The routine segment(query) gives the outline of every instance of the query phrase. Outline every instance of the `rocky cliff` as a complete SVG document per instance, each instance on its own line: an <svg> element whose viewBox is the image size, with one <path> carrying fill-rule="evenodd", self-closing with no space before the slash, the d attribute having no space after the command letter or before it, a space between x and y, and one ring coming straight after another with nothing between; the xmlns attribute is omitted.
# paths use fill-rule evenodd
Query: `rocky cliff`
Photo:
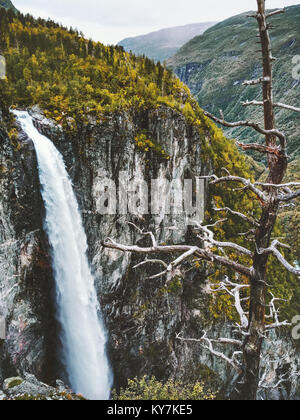
<svg viewBox="0 0 300 420"><path fill-rule="evenodd" d="M0 136L0 244L0 312L1 318L6 320L6 341L0 341L0 379L16 372L16 370L34 372L39 376L47 375L47 366L51 367L55 347L50 345L53 335L51 322L53 318L52 309L52 273L48 253L47 241L43 231L43 204L41 199L37 168L36 158L32 142L21 133L16 141L11 141L5 131L1 129Z"/></svg>
<svg viewBox="0 0 300 420"><path fill-rule="evenodd" d="M102 241L109 236L125 243L144 243L145 239L126 223L130 220L139 226L155 230L161 242L185 242L191 234L180 216L157 217L147 216L104 216L98 212L98 202L104 176L117 181L120 171L125 172L127 181L156 179L191 178L209 173L211 164L202 162L199 131L189 124L181 114L166 107L154 110L132 115L124 113L115 114L97 122L92 119L75 135L65 132L51 120L47 120L37 109L32 111L37 127L52 140L63 155L78 198L89 243L89 257L96 281L97 290L109 336L109 353L115 376L115 386L125 385L127 379L145 374L154 375L159 379L180 378L190 381L201 377L208 382L227 387L233 378L231 370L221 361L210 354L198 344L183 344L175 339L176 333L182 332L188 337L197 337L214 324L208 309L208 297L205 290L206 273L192 269L183 281L180 273L167 292L164 287L164 279L148 280L148 275L157 273L157 267L153 266L153 272L132 268L141 260L136 257L102 249ZM53 280L47 240L43 232L43 206L40 194L35 155L31 141L19 131L17 138L10 138L3 129L0 135L0 221L0 309L7 322L7 338L0 345L0 379L29 371L50 384L60 375L56 355L58 330L53 307ZM299 359L291 340L275 337L265 345L265 363L272 363L268 371L270 386L276 384L276 379L283 369L290 373L299 370ZM165 152L140 150L134 140L138 132L146 129ZM297 378L278 389L262 393L263 397L289 398L296 394ZM213 328L213 336L231 336L231 330L227 324L219 321Z"/></svg>

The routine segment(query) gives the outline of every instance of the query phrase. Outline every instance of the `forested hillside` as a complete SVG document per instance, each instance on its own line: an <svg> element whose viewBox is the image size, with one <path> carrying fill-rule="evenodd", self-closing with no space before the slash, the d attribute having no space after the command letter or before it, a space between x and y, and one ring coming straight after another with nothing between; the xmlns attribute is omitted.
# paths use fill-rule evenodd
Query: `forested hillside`
<svg viewBox="0 0 300 420"><path fill-rule="evenodd" d="M224 165L231 170L250 177L250 167L245 158L240 155L233 141L226 139L223 134L203 113L185 85L168 70L150 60L124 52L123 47L108 47L86 39L76 31L65 28L53 22L21 15L2 10L0 16L1 31L0 41L7 63L7 79L0 80L2 109L8 114L8 107L29 107L38 104L48 117L52 117L67 130L79 129L82 123L89 123L89 116L102 121L113 113L122 113L129 111L132 116L140 114L141 121L145 112L166 106L184 115L187 121L200 132L203 145L203 161L210 162L219 173ZM135 140L137 147L146 152L152 149L167 158L153 139L149 140L149 134L146 127L141 131L137 130L137 136Z"/></svg>
<svg viewBox="0 0 300 420"><path fill-rule="evenodd" d="M0 45L7 62L7 80L1 83L3 99L9 105L28 106L34 104L39 104L58 120L66 116L74 116L78 119L81 115L89 113L98 114L131 107L140 108L147 106L154 106L164 102L176 100L179 107L182 102L184 87L170 72L160 65L155 65L153 61L136 57L127 53L120 47L107 47L99 43L84 39L82 35L75 31L62 27L51 21L36 20L29 16L16 15L11 11L6 12L3 8L0 15L1 32L0 37Z"/></svg>
<svg viewBox="0 0 300 420"><path fill-rule="evenodd" d="M174 70L181 80L187 84L199 102L200 106L216 115L222 110L228 121L247 120L262 120L262 110L258 107L242 107L241 102L248 100L260 100L261 96L260 86L243 86L243 81L259 78L262 72L260 47L256 39L257 25L255 20L247 17L247 12L224 21L209 29L202 35L195 38L182 47L178 53L168 61L168 66ZM272 52L275 58L274 65L274 93L275 101L282 102L296 106L300 105L299 99L300 81L293 76L295 64L292 59L299 54L300 48L300 5L286 8L285 14L278 15L273 17L271 30ZM299 141L300 114L277 108L276 113L278 126L285 131L288 137L288 149L290 160L300 156ZM234 129L225 129L226 134L230 137L235 137L245 142L252 142L258 139L259 135L246 128L239 127ZM255 156L261 160L260 155Z"/></svg>
<svg viewBox="0 0 300 420"><path fill-rule="evenodd" d="M0 0L0 8L10 9L16 12L17 10L12 3L11 0Z"/></svg>
<svg viewBox="0 0 300 420"><path fill-rule="evenodd" d="M261 101L261 86L243 86L243 81L259 78L262 72L259 48L256 36L256 22L246 16L250 13L246 13L231 18L209 29L201 36L195 38L189 42L172 58L167 63L189 87L201 106L216 115L220 115L220 109L228 121L249 120L262 122L262 109L258 107L242 106L242 102L254 100ZM273 18L271 31L274 60L274 89L275 101L287 103L295 106L299 106L300 81L293 77L293 70L295 66L292 60L299 54L300 48L299 36L300 26L300 5L286 8L286 13ZM286 179L298 181L300 168L299 156L300 114L277 108L276 113L278 127L286 132L288 139L288 148L289 158L292 162ZM299 202L296 208L282 211L281 215L281 223L286 234L290 239L292 246L296 249L299 257L299 241L300 237L299 218ZM236 138L244 143L258 141L263 138L251 130L243 127L224 129L229 138ZM253 157L261 162L263 158L261 154L253 152Z"/></svg>
<svg viewBox="0 0 300 420"><path fill-rule="evenodd" d="M0 81L1 95L0 106L9 121L8 107L30 107L38 104L48 117L52 118L67 131L77 131L93 117L97 121L103 121L112 113L121 114L127 111L136 123L136 137L132 140L140 151L145 154L145 159L153 159L153 153L161 159L170 158L143 125L143 113L162 107L169 107L184 116L191 128L199 131L202 144L202 162L212 168L217 175L222 175L224 167L232 173L241 176L253 178L248 160L239 153L233 141L227 139L219 129L205 116L199 106L186 87L171 71L147 58L138 57L124 51L122 47L109 47L86 39L75 30L65 28L53 22L26 16L2 9L0 13L0 46L7 63L7 78ZM226 190L222 185L211 188L209 202L213 199L218 208L229 204L233 210L243 209L253 216L259 217L258 206L251 192L241 195L239 191ZM275 262L270 269L270 281L274 282L277 296L295 300L292 306L293 312L297 303L297 290L294 279L288 274L283 273ZM230 239L242 244L248 239L237 234L248 230L248 224L233 216L216 230L216 237ZM225 310L229 318L233 312L228 306L228 300L225 296L218 307L212 307L212 311L216 317L223 316ZM209 203L207 217L211 221L217 220ZM224 270L217 270L212 273L213 278L221 279L224 275ZM14 128L10 124L10 135L13 142ZM286 303L286 312L291 311L290 303Z"/></svg>

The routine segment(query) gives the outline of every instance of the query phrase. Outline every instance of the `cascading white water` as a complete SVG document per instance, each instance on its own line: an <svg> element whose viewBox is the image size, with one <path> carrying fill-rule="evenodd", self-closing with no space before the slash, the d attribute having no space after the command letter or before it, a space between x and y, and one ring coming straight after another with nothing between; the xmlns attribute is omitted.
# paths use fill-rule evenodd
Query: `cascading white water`
<svg viewBox="0 0 300 420"><path fill-rule="evenodd" d="M45 225L52 251L52 262L56 285L57 316L62 328L61 338L62 352L62 360L69 378L70 384L74 392L79 393L90 399L104 400L110 397L111 374L106 352L106 336L104 327L99 314L99 307L93 277L90 270L86 254L87 250L87 242L76 198L62 156L48 138L40 134L34 126L31 116L26 111L13 111L23 129L34 144L37 156L41 191L46 210Z"/></svg>

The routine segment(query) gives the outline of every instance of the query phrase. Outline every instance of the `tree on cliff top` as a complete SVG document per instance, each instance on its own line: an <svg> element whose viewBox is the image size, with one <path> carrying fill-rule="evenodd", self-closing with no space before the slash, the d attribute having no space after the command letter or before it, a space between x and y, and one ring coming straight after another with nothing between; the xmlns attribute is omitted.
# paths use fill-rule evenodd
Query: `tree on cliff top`
<svg viewBox="0 0 300 420"><path fill-rule="evenodd" d="M273 238L275 227L280 207L290 205L300 194L300 182L282 183L288 166L288 159L286 149L287 140L285 134L276 128L274 109L279 107L300 113L300 109L290 105L274 102L272 85L273 71L273 60L269 31L271 27L269 21L271 17L284 12L284 10L266 11L265 0L257 0L257 12L249 17L257 20L259 31L258 37L262 55L263 75L258 80L245 81L246 85L262 85L263 98L261 102L255 101L244 103L243 106L262 106L264 111L264 127L254 122L246 121L226 122L221 111L221 119L205 112L207 117L226 127L249 127L264 136L265 140L264 144L237 144L244 150L254 150L267 155L269 174L266 183L255 183L248 179L233 175L226 170L223 176L219 177L214 174L206 177L210 185L228 184L233 185L241 185L241 193L250 192L261 208L259 220L250 215L235 211L230 208L214 208L217 212L235 215L250 224L251 228L248 232L240 234L247 237L249 246L245 247L232 242L221 242L216 240L213 229L225 220L220 220L213 225L205 226L201 223L196 226L197 236L202 245L182 245L160 246L152 233L139 232L150 237L153 245L147 248L119 244L109 237L103 245L111 249L140 254L179 254L177 258L168 265L160 259L160 264L164 267L164 271L156 276L166 275L168 283L174 276L177 268L192 257L202 261L228 268L235 273L235 280L231 281L227 276L219 285L210 285L212 292L223 291L233 297L240 321L236 326L236 332L241 339L226 339L210 340L206 331L202 338L186 339L178 335L177 340L196 341L217 357L221 357L235 369L238 378L232 392L232 399L256 400L259 387L264 387L264 374L261 378L260 365L263 340L270 331L276 328L288 325L287 321L280 322L277 300L273 295L269 303L267 297L269 291L268 276L268 264L271 257L277 259L284 268L299 278L300 270L292 266L284 255L284 251L290 247ZM233 345L236 349L231 358L214 349L213 343L220 345ZM158 260L147 260L143 264L157 264ZM286 380L287 376L279 378L278 384ZM225 251L230 251L230 258ZM268 323L269 318L274 323Z"/></svg>

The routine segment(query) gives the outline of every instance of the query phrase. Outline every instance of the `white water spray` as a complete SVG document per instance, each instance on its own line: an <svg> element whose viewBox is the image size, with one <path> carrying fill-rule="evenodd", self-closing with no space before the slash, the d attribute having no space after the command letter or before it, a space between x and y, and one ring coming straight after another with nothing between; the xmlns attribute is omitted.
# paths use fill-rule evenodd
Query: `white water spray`
<svg viewBox="0 0 300 420"><path fill-rule="evenodd" d="M111 377L110 369L105 350L106 344L106 336L104 327L99 315L99 307L93 277L90 270L86 254L87 250L87 241L72 184L66 170L62 156L48 138L40 134L33 124L31 116L26 111L13 111L23 129L34 144L37 156L41 191L46 210L45 225L52 251L52 262L56 285L57 314L62 330L61 338L62 346L62 360L69 378L70 384L74 392L83 394L86 398L101 400L108 399L110 395Z"/></svg>

